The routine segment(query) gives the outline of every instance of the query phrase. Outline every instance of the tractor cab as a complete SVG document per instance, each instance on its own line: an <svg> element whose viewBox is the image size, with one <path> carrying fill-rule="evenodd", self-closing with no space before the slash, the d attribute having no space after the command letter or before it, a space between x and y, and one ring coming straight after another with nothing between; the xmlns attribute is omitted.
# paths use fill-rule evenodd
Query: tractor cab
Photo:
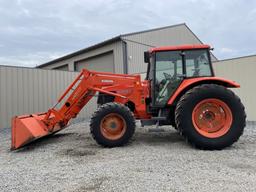
<svg viewBox="0 0 256 192"><path fill-rule="evenodd" d="M144 53L144 60L148 65L146 80L150 81L151 96L151 100L150 105L154 108L161 108L167 105L170 98L174 93L184 79L192 78L205 77L211 77L215 75L212 68L210 53L210 46L206 45L184 45L182 46L162 47L158 48L154 48L149 51Z"/></svg>

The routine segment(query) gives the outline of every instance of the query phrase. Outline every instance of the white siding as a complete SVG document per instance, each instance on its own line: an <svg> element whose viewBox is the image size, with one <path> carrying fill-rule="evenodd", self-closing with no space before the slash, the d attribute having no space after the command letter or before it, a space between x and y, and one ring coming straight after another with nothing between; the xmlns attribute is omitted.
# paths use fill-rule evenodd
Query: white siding
<svg viewBox="0 0 256 192"><path fill-rule="evenodd" d="M224 77L225 78L236 81L237 82L241 85L241 88L236 89L232 89L241 99L244 105L245 105L245 109L247 114L247 120L252 121L256 121L256 101L255 97L256 93L255 84L256 60L256 56L250 56L248 57L239 58L233 59L220 61L218 62L214 62L213 64L215 71L216 76Z"/></svg>
<svg viewBox="0 0 256 192"><path fill-rule="evenodd" d="M16 115L28 114L33 113L40 112L44 112L48 110L57 100L59 96L63 93L66 88L75 78L79 73L77 72L70 72L55 70L47 70L27 68L14 67L0 66L0 128L9 127L11 122L11 118ZM86 106L80 114L79 117L89 117L95 108L95 97L92 102Z"/></svg>

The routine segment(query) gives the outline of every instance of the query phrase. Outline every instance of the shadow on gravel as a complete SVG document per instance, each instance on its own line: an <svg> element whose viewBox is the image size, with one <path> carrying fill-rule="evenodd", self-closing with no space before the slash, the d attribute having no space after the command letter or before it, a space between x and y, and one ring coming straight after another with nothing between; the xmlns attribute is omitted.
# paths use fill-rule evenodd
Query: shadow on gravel
<svg viewBox="0 0 256 192"><path fill-rule="evenodd" d="M22 148L12 152L19 153L31 151L38 149L44 148L48 145L63 142L72 141L70 142L77 141L81 141L77 143L80 145L78 147L77 144L71 145L75 148L67 149L63 149L57 154L63 156L85 156L96 155L97 149L101 149L102 147L97 145L95 141L90 137L85 137L84 135L76 133L59 133L57 134L51 135L41 138L30 143L26 145ZM141 143L148 145L153 145L153 146L173 143L184 142L184 140L177 132L161 131L155 131L149 130L145 132L137 132L132 139L132 143L136 144ZM78 149L82 147L81 151Z"/></svg>
<svg viewBox="0 0 256 192"><path fill-rule="evenodd" d="M69 149L66 149L59 152L58 154L62 156L80 157L87 156L91 156L96 155L96 150L94 149L95 150L91 149L86 149L82 148L78 149L74 147L74 150L73 148Z"/></svg>
<svg viewBox="0 0 256 192"><path fill-rule="evenodd" d="M136 133L134 137L137 140L134 142L139 143L143 143L151 145L161 145L166 143L167 144L173 143L184 142L184 140L182 136L181 136L176 132L153 132L149 130L148 132L138 133Z"/></svg>
<svg viewBox="0 0 256 192"><path fill-rule="evenodd" d="M12 152L20 153L35 150L37 148L38 148L51 144L55 143L59 143L63 138L68 137L72 135L75 135L75 133L57 133L59 134L49 135L47 136L34 141L17 150L16 150Z"/></svg>

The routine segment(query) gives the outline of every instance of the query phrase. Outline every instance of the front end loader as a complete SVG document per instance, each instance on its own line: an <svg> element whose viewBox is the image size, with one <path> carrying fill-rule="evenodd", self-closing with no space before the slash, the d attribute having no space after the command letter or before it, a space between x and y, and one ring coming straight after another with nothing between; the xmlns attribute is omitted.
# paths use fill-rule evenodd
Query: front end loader
<svg viewBox="0 0 256 192"><path fill-rule="evenodd" d="M222 149L235 143L242 134L245 126L246 118L244 107L240 100L229 88L239 88L240 85L232 81L214 76L210 54L210 46L206 45L183 45L181 46L174 46L154 48L144 53L144 61L148 64L146 80L141 80L140 75L115 74L110 73L90 71L83 69L79 75L58 100L56 104L45 113L32 114L13 117L12 122L12 149L15 150L37 139L57 132L65 128L71 119L76 117L81 110L90 100L94 95L98 96L98 108L91 117L90 130L93 137L97 143L105 147L115 147L125 145L133 135L135 128L135 119L140 120L142 125L172 125L190 143L194 146L201 149Z"/></svg>

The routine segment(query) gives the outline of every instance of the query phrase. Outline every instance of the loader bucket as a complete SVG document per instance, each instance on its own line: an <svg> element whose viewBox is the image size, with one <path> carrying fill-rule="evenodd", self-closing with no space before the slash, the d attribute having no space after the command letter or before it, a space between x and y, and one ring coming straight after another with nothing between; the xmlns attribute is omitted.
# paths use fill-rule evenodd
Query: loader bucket
<svg viewBox="0 0 256 192"><path fill-rule="evenodd" d="M48 135L56 132L64 128L65 127L55 126L53 130L49 130L45 123L42 121L46 114L47 113L43 113L41 114L35 114L19 116L13 117L12 122L12 140L11 149L14 150L19 148L35 140Z"/></svg>

